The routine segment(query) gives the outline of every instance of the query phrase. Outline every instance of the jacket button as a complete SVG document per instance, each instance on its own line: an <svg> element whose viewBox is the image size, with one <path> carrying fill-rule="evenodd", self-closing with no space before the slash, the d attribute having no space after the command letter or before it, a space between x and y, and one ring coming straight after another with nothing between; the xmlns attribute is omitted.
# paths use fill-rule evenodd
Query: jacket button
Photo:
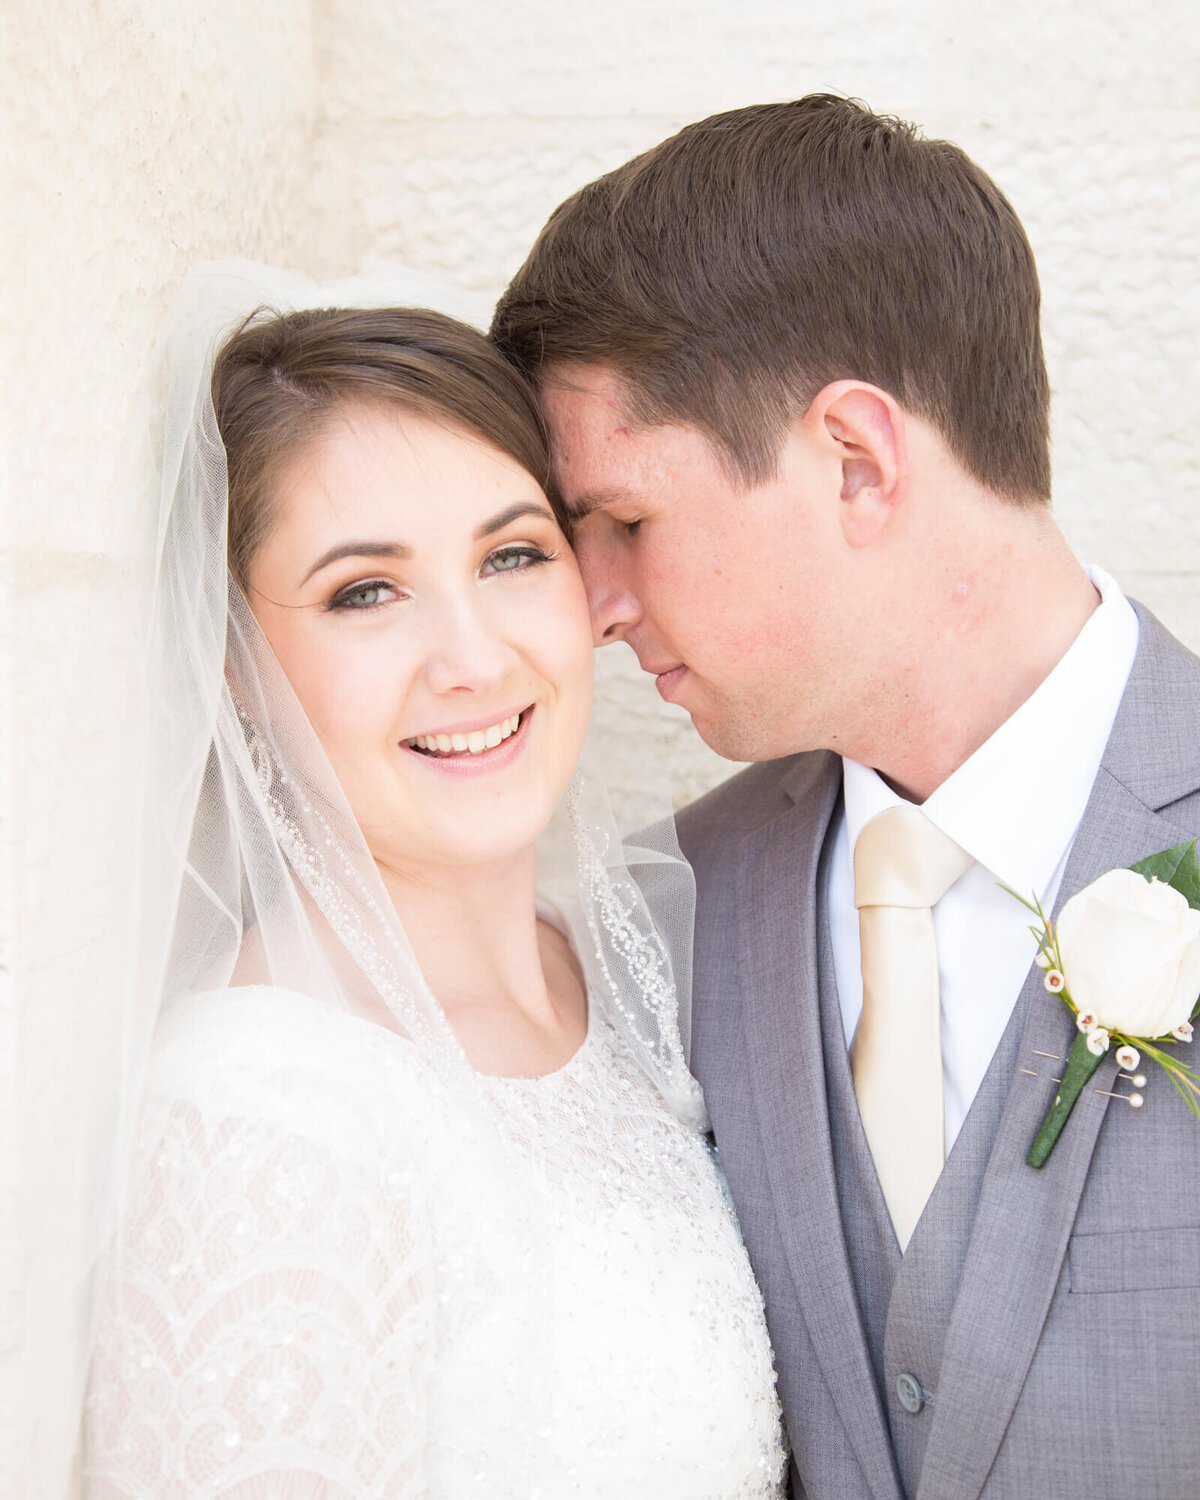
<svg viewBox="0 0 1200 1500"><path fill-rule="evenodd" d="M922 1411L926 1398L918 1380L911 1373L901 1373L896 1377L895 1387L896 1393L901 1405L906 1412L915 1415Z"/></svg>

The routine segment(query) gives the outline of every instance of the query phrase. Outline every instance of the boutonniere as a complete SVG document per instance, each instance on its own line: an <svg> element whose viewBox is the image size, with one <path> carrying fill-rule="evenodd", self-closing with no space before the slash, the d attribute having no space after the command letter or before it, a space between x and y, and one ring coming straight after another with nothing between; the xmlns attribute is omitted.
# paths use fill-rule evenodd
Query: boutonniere
<svg viewBox="0 0 1200 1500"><path fill-rule="evenodd" d="M1144 1056L1162 1068L1191 1110L1200 1120L1200 1078L1177 1056L1178 1045L1191 1042L1194 1022L1200 1010L1200 877L1196 839L1149 857L1131 867L1106 873L1066 902L1054 925L1036 900L1032 903L1012 892L1039 920L1031 928L1039 944L1037 959L1047 991L1060 997L1075 1016L1077 1031L1056 1095L1025 1158L1036 1169L1045 1164L1080 1094L1112 1046L1119 1067L1140 1090L1146 1078L1138 1072ZM1135 1092L1128 1101L1137 1108L1144 1095Z"/></svg>

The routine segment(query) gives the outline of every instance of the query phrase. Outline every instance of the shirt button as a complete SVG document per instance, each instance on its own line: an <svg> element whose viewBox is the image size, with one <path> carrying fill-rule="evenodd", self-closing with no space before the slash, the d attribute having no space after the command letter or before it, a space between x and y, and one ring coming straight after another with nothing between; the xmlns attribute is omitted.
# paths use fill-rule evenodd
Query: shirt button
<svg viewBox="0 0 1200 1500"><path fill-rule="evenodd" d="M915 1415L922 1411L926 1398L918 1380L911 1373L902 1373L897 1376L895 1384L896 1393L901 1405L906 1412Z"/></svg>

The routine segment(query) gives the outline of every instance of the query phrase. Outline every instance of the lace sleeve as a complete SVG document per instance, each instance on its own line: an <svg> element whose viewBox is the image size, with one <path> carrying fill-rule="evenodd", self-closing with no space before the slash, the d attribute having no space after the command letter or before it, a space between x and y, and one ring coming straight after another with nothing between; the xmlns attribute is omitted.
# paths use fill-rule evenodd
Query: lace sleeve
<svg viewBox="0 0 1200 1500"><path fill-rule="evenodd" d="M367 1496L416 1497L426 1494L427 1403L433 1360L435 1295L428 1209L389 1132L387 1082L372 1078L372 1059L340 1059L336 1047L298 1043L268 1024L267 1035L249 1033L240 1015L233 1045L211 1045L211 1023L175 1038L155 1067L124 1235L93 1355L86 1421L85 1494L89 1500L237 1497L241 1500L361 1500Z"/></svg>

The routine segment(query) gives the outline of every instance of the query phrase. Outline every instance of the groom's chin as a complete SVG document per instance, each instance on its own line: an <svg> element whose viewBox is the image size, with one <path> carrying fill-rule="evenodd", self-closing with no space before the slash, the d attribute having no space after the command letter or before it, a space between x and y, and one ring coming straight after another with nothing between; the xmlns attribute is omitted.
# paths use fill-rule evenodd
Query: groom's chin
<svg viewBox="0 0 1200 1500"><path fill-rule="evenodd" d="M730 712L690 712L693 725L700 737L709 748L723 759L740 764L775 759L792 752L790 747L775 747L773 736L769 734L766 726L756 721L754 717Z"/></svg>

